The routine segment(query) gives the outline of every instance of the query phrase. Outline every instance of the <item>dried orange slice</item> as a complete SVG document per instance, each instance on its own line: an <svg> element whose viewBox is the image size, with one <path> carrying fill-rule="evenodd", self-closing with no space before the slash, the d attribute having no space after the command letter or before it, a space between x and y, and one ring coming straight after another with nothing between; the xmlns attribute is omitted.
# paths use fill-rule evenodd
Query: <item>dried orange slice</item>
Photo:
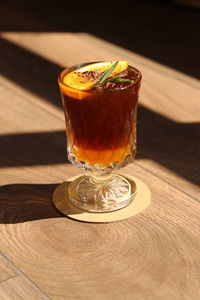
<svg viewBox="0 0 200 300"><path fill-rule="evenodd" d="M105 61L103 62L99 62L86 65L80 68L70 72L64 76L63 81L67 86L81 90L88 90L92 88L97 80L98 79L90 80L88 78L81 74L82 73L91 71L95 71L101 74L111 68L116 61ZM118 61L118 63L112 72L112 75L119 73L127 69L128 67L128 62L126 61Z"/></svg>

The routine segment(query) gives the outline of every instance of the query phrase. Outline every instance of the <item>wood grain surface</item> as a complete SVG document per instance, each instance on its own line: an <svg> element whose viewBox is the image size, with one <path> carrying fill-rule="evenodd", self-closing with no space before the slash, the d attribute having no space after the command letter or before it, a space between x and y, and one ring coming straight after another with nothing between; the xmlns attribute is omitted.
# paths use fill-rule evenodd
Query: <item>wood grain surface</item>
<svg viewBox="0 0 200 300"><path fill-rule="evenodd" d="M15 270L9 262L0 254L1 269L0 270L0 282L5 281L10 278L15 277L17 274L16 270Z"/></svg>
<svg viewBox="0 0 200 300"><path fill-rule="evenodd" d="M199 142L200 94L199 82L193 78L93 36L85 33L29 33L3 32L1 36L0 59L1 78L0 89L0 132L0 179L0 299L31 299L43 299L62 300L66 299L101 300L115 299L168 300L200 300L200 209L199 178L200 146ZM123 171L140 179L148 185L152 193L152 200L150 205L144 212L130 219L110 224L92 224L77 222L62 216L53 206L51 196L55 187L65 179L84 172L68 163L65 151L65 133L64 120L56 78L62 68L81 62L108 59L123 59L141 70L143 77L138 118L138 154L135 163L125 167Z"/></svg>
<svg viewBox="0 0 200 300"><path fill-rule="evenodd" d="M20 276L16 276L15 278L10 278L10 279L0 283L0 291L1 299L4 300L8 300L12 299L19 300L28 300L26 299L35 300L46 300L50 299L32 285L29 281Z"/></svg>

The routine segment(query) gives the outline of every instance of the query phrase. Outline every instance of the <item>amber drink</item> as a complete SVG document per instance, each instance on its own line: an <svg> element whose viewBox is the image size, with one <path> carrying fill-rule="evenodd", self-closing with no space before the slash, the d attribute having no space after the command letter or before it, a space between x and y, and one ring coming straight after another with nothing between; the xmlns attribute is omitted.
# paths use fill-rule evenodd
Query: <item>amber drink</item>
<svg viewBox="0 0 200 300"><path fill-rule="evenodd" d="M68 158L72 163L91 171L91 175L86 175L82 176L72 183L69 192L71 201L78 207L91 211L98 212L115 210L123 207L129 204L133 199L136 189L135 184L127 177L112 171L120 168L133 161L136 153L136 123L139 91L141 80L141 73L136 69L130 66L126 70L121 73L119 81L114 82L114 79L99 85L94 85L86 90L81 90L67 85L64 80L65 76L70 72L77 70L77 74L82 67L89 65L89 63L86 64L74 66L63 71L59 77L59 81L64 111L66 126ZM97 71L89 71L82 74L91 82L96 82L99 75Z"/></svg>

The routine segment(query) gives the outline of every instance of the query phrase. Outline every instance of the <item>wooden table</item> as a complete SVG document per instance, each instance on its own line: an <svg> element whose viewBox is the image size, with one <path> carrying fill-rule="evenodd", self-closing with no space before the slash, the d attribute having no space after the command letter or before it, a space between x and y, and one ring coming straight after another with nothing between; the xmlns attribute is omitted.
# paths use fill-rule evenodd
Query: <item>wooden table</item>
<svg viewBox="0 0 200 300"><path fill-rule="evenodd" d="M195 79L85 33L2 33L0 53L1 60L0 67L2 74L0 88L0 142L0 176L1 180L0 195L0 299L25 300L45 299L60 300L69 299L102 300L107 299L172 300L200 300L200 196L198 187L200 176L200 124L200 93L199 82ZM152 191L152 202L146 210L134 217L120 222L105 224L93 224L77 222L62 216L53 206L51 196L55 187L69 177L79 174L81 170L67 163L65 149L65 130L64 119L56 77L64 67L81 62L107 59L127 59L129 63L141 70L143 77L138 118L138 152L136 162L126 167L123 171L144 181Z"/></svg>

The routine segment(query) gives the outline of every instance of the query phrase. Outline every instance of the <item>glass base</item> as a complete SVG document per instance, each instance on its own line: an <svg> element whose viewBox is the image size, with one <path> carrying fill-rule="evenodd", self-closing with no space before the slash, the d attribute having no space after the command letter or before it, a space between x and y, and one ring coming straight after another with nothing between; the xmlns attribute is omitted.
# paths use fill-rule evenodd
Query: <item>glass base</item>
<svg viewBox="0 0 200 300"><path fill-rule="evenodd" d="M98 173L96 174L94 173L81 176L73 181L70 185L68 189L69 197L72 203L76 206L82 209L93 212L108 212L117 210L125 207L131 203L136 193L136 184L132 179L125 175L108 172L103 174Z"/></svg>

